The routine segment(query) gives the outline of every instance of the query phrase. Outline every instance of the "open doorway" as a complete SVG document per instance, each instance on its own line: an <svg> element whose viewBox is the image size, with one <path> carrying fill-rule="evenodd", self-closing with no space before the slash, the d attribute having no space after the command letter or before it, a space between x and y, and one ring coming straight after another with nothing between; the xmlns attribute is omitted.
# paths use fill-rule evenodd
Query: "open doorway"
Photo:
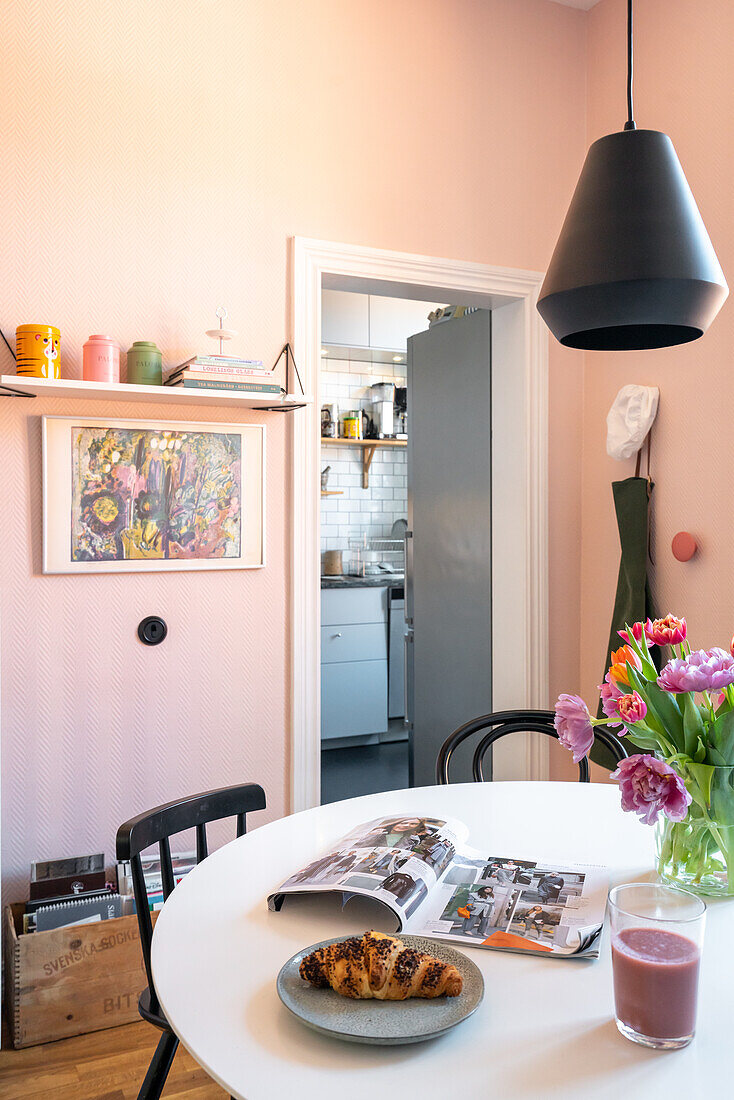
<svg viewBox="0 0 734 1100"><path fill-rule="evenodd" d="M397 295L382 296L326 287L322 291L321 406L321 796L323 802L433 782L439 748L450 731L492 708L492 598L491 311L474 306L417 301ZM454 760L455 778L470 780L468 760Z"/></svg>
<svg viewBox="0 0 734 1100"><path fill-rule="evenodd" d="M445 304L339 288L341 279L324 277L321 300L320 400L321 411L321 803L409 786L412 774L410 678L406 678L406 658L411 661L412 626L405 614L406 546L411 533L408 524L408 440L411 433L407 379L409 346L414 334L426 331L446 313Z"/></svg>
<svg viewBox="0 0 734 1100"><path fill-rule="evenodd" d="M492 418L492 515L494 563L491 599L492 633L502 641L492 663L492 702L495 709L547 705L546 478L547 337L533 309L541 275L296 238L293 243L293 337L307 392L314 394L314 407L293 420L293 501L292 734L293 738L292 809L301 809L320 802L321 752L321 601L320 488L322 468L321 429L321 351L323 346L321 305L323 288L440 304L454 302L492 311L492 405L503 414ZM544 745L536 738L504 746L494 759L496 778L542 778L546 768ZM499 545L494 535L501 525L502 535Z"/></svg>

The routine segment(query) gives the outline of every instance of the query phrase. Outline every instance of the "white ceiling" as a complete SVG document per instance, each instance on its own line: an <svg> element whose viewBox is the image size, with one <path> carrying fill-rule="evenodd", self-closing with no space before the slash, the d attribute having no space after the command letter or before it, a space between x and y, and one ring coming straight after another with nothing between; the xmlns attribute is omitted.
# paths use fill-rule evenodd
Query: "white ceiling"
<svg viewBox="0 0 734 1100"><path fill-rule="evenodd" d="M584 10L589 10L599 2L599 0L553 0L551 1Z"/></svg>

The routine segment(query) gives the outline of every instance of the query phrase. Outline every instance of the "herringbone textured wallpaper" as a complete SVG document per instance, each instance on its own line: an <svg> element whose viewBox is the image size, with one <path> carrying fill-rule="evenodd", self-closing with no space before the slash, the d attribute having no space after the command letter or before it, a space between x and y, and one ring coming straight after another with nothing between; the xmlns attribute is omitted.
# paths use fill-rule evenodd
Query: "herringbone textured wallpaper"
<svg viewBox="0 0 734 1100"><path fill-rule="evenodd" d="M3 465L0 553L2 562L3 846L7 893L22 892L31 858L103 848L112 857L115 826L136 812L179 795L247 779L258 779L268 791L274 814L284 807L286 732L284 629L285 585L283 423L269 425L271 440L267 478L269 511L267 535L268 568L259 571L76 576L41 575L42 504L41 475L41 413L71 415L79 410L73 401L26 401L0 398ZM168 638L157 648L144 647L136 637L137 622L152 612L163 616L169 626ZM84 412L189 419L163 405L95 406ZM229 421L232 409L206 410L206 419Z"/></svg>
<svg viewBox="0 0 734 1100"><path fill-rule="evenodd" d="M14 0L3 5L0 82L0 324L8 336L22 322L52 322L62 329L62 373L79 375L82 343L92 333L109 333L126 349L134 339L156 340L170 365L201 348L219 302L228 306L241 351L271 361L285 340L288 311L288 238L294 234L530 269L545 266L583 155L584 13L542 0L62 0ZM29 860L103 848L111 858L116 825L135 811L183 793L253 777L265 785L271 816L287 810L287 644L288 450L285 417L267 417L267 569L255 572L43 577L41 570L40 416L44 413L172 416L169 408L0 399L3 853L6 899L24 894ZM572 359L555 357L554 409L564 456L575 437L574 402L561 383L573 375ZM157 649L143 649L134 635L139 618L156 611L169 621L169 638ZM570 492L564 487L559 561L578 556ZM553 597L568 610L578 569L569 567ZM188 409L181 419L232 419L232 412ZM0 369L8 371L11 359L0 346ZM566 643L559 639L553 660L561 661Z"/></svg>
<svg viewBox="0 0 734 1100"><path fill-rule="evenodd" d="M234 64L260 79L257 59L229 56L222 71L213 39L238 4L21 3L4 7L2 126L2 328L11 341L16 324L33 319L61 327L63 375L80 376L82 343L92 331L110 333L126 348L137 338L157 340L168 365L209 344L202 330L215 325L214 308L225 302L242 351L272 361L284 337L285 233L265 246L252 134L231 144L246 103L229 95ZM42 508L40 418L45 413L231 421L237 410L0 399L2 607L3 900L25 895L29 860L101 849L113 860L115 827L133 813L179 795L253 778L266 787L271 817L286 810L287 768L286 634L287 516L284 416L267 416L267 568L259 571L44 577L41 572ZM149 613L160 613L169 624L169 637L159 648L144 648L136 637L137 622ZM257 257L277 250L277 297L259 283ZM13 363L2 346L0 368L10 373Z"/></svg>

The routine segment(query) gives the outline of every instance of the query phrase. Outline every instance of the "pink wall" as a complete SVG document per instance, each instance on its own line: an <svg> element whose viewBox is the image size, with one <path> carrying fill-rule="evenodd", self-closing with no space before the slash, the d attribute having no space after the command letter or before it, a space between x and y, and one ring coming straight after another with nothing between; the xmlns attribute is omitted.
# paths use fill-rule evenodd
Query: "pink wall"
<svg viewBox="0 0 734 1100"><path fill-rule="evenodd" d="M544 0L353 0L195 3L191 0L129 0L123 18L115 4L18 0L3 12L4 63L0 123L4 138L0 210L4 332L24 321L54 321L62 330L64 373L79 374L81 345L90 332L111 332L125 348L135 338L155 339L170 365L200 346L216 305L223 300L250 353L271 361L285 339L288 295L287 240L296 234L529 269L544 268L585 151L585 14ZM23 892L30 859L102 847L111 858L115 827L123 818L150 805L198 789L252 777L266 786L270 817L288 810L287 559L289 511L286 419L268 417L267 568L258 572L70 577L41 576L40 416L44 413L176 417L169 408L0 398L3 520L0 530L2 571L3 865L8 899ZM576 687L578 655L581 368L577 356L552 348L551 583L553 620L566 626L553 643L552 688ZM138 620L153 611L168 619L171 634L160 650L143 649L134 636ZM227 409L198 411L199 418L233 419Z"/></svg>
<svg viewBox="0 0 734 1100"><path fill-rule="evenodd" d="M731 297L703 339L677 348L640 353L610 354L589 353L585 356L582 521L581 683L590 701L601 674L620 557L609 482L633 475L635 462L621 463L608 459L605 449L605 415L619 387L629 382L659 386L662 399L652 441L652 465L654 481L654 586L660 610L686 615L694 644L728 646L734 627L734 606L730 592L734 532L728 492L732 474L731 407L734 396L731 349L734 338L734 308ZM638 125L670 133L730 285L734 277L734 208L731 197L734 168L732 50L734 39L734 8L728 0L710 0L704 5L675 0L646 0L636 5L635 103ZM589 13L588 141L621 127L625 119L624 58L624 0L604 0ZM677 530L689 530L696 535L702 550L690 563L680 564L671 556L670 543Z"/></svg>

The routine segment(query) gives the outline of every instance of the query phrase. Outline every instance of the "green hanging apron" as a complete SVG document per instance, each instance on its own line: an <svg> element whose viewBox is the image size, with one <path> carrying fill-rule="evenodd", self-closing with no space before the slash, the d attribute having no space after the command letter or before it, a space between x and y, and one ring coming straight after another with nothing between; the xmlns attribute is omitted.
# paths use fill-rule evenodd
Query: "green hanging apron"
<svg viewBox="0 0 734 1100"><path fill-rule="evenodd" d="M613 494L621 547L621 556L616 594L606 659L602 681L611 663L611 653L624 644L617 632L627 625L656 618L648 577L649 500L654 484L646 478L635 476L612 484ZM595 745L590 756L595 762L612 770L616 765L610 752L601 745ZM603 717L601 702L596 716Z"/></svg>

